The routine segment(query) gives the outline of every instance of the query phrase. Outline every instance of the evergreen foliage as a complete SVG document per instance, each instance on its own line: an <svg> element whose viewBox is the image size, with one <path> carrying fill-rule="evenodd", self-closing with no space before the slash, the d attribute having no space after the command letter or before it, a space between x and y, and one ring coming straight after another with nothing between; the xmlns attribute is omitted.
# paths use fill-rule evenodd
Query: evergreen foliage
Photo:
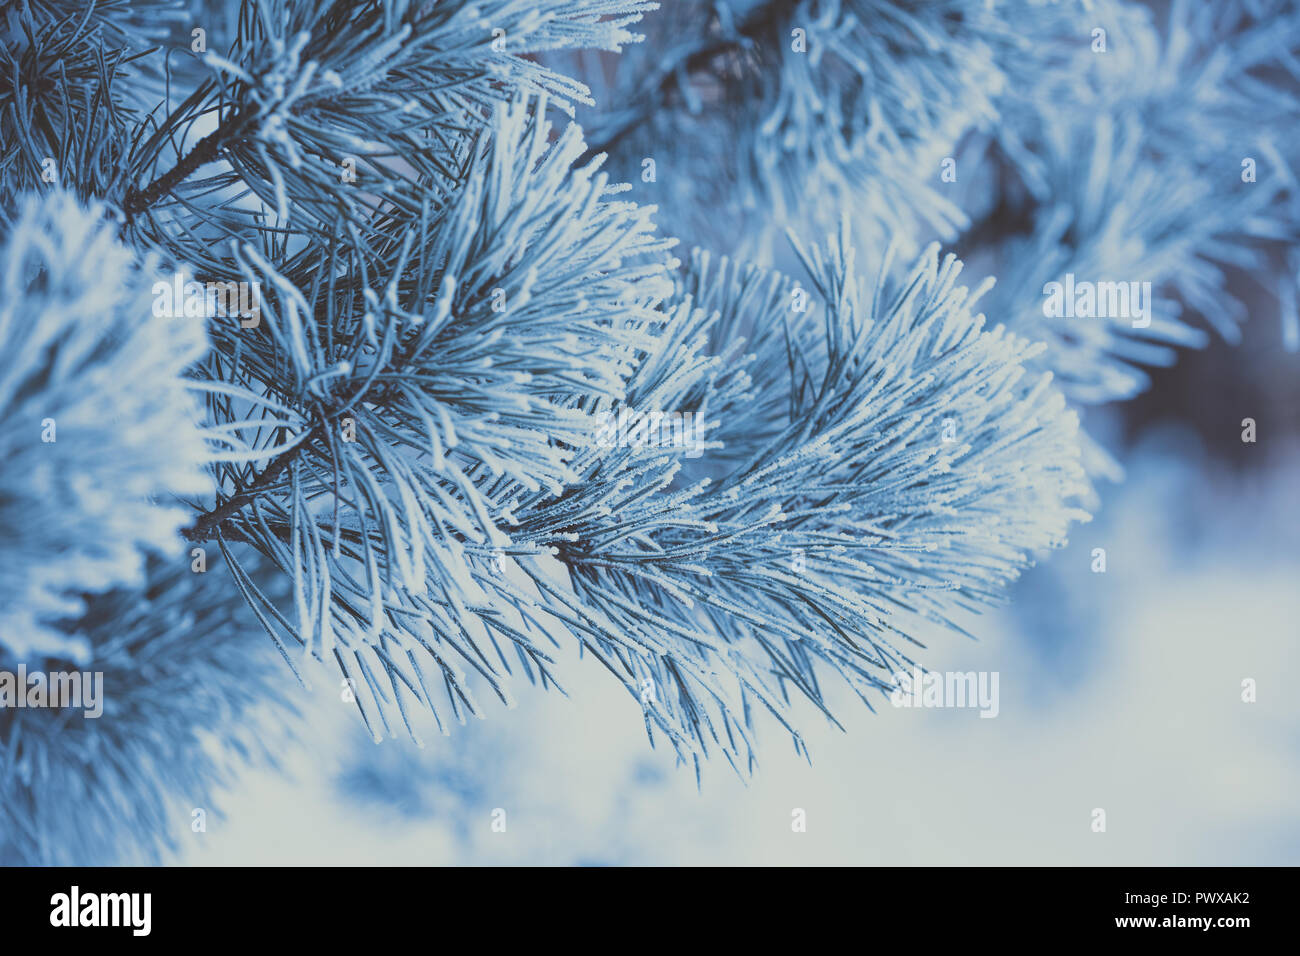
<svg viewBox="0 0 1300 956"><path fill-rule="evenodd" d="M1150 366L1204 340L1193 311L1231 338L1244 311L1223 293L1227 269L1244 269L1273 283L1295 342L1296 10L1273 0L1225 13L1178 2L1162 20L1135 4L892 0L648 2L629 0L26 2L6 4L0 32L0 215L5 223L0 310L0 584L0 663L103 670L108 704L98 724L55 709L0 713L1 853L27 862L153 854L177 828L168 801L209 790L231 758L248 756L257 702L278 699L277 672L246 639L258 625L297 674L342 681L376 739L482 714L481 697L510 703L515 679L562 686L554 646L577 643L640 702L648 733L694 764L717 751L744 773L754 764L760 711L800 739L797 700L832 715L825 681L834 673L867 702L919 658L918 629L991 605L1043 550L1063 544L1089 493L1076 408L1134 395ZM1160 294L1154 322L1138 331L1118 320L1065 327L1043 316L1042 285L1064 273L1152 280ZM252 310L214 309L213 289L252 295ZM932 238L999 279L959 285L962 262ZM1109 60L1087 47L1092 23L1111 24ZM939 166L950 159L983 171L945 184ZM192 315L169 290L193 288L204 305ZM1243 150L1258 161L1258 183L1240 177ZM58 441L41 442L43 418L54 419Z"/></svg>

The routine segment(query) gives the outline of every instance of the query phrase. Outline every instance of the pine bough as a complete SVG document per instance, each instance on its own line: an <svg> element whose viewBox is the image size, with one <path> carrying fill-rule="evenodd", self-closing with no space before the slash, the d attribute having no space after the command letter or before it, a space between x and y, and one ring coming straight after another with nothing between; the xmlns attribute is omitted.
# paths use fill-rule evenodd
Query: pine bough
<svg viewBox="0 0 1300 956"><path fill-rule="evenodd" d="M818 245L792 235L800 278L698 249L683 255L604 166L607 144L556 118L594 100L587 86L547 64L575 49L619 52L652 4L611 0L323 3L248 0L231 16L158 3L156 49L134 32L138 7L31 4L8 23L0 56L0 160L6 228L0 334L8 358L0 382L2 578L14 596L0 621L2 659L105 671L105 729L61 734L59 713L0 713L0 770L15 798L3 801L7 856L41 861L106 817L69 815L68 806L131 807L125 834L146 845L163 838L168 794L204 790L221 768L190 742L205 727L238 754L257 701L279 696L258 652L240 641L240 614L250 613L304 680L323 667L348 685L376 738L482 713L484 696L510 702L513 678L559 686L554 647L575 642L639 702L651 740L663 737L688 761L719 752L742 772L752 766L760 710L802 739L793 713L800 698L830 714L826 677L835 673L867 702L914 660L917 627L991 604L1038 552L1063 542L1087 488L1074 413L1051 379L1052 352L975 311L990 284L958 285L961 263L932 246L877 245L878 226L861 225L869 254L859 263L846 221ZM875 3L937 57L925 70L835 107L833 128L804 129L840 75L895 47L862 16L839 30L834 71L780 76L780 110L759 110L782 155L756 155L760 171L840 164L843 181L892 175L989 105L949 102L910 117L949 69L982 87L984 53L1011 42L990 18L963 32L953 3L927 14ZM155 314L153 293L176 279L258 289L257 323ZM666 441L596 439L608 421L687 412L703 431L702 457ZM845 133L885 116L899 135ZM58 440L41 442L41 420L53 419ZM123 851L111 835L88 855Z"/></svg>

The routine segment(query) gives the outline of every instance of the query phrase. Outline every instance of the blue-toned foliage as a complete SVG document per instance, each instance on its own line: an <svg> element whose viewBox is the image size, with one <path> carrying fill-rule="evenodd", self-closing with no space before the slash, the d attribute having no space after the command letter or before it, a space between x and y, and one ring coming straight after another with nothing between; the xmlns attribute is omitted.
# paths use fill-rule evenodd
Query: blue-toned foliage
<svg viewBox="0 0 1300 956"><path fill-rule="evenodd" d="M9 789L7 855L22 860L99 859L159 846L172 826L168 802L209 788L222 763L192 743L205 728L237 756L251 707L276 686L233 609L245 604L296 672L346 681L372 736L420 735L423 712L443 731L522 679L559 685L554 646L577 644L640 701L648 731L694 761L719 751L742 772L752 766L760 711L786 726L800 749L799 700L830 714L824 681L838 674L866 701L916 656L918 628L992 604L1036 554L1062 543L1087 491L1073 400L1133 390L1115 360L1160 361L1153 340L1192 341L1172 312L1131 347L1107 326L1072 337L1034 320L1043 270L1093 266L1087 255L1145 254L1178 295L1210 297L1225 243L1257 239L1287 191L1249 192L1199 217L1182 203L1214 158L1189 152L1182 179L1162 180L1132 117L1049 115L1047 90L1075 87L1059 48L1078 18L1075 6L1017 2L651 3L634 0L488 0L472 3L246 1L236 4L28 4L0 29L0 209L6 220L0 387L0 581L18 598L0 615L7 654L104 669L109 710L67 734L57 711L0 714L0 774ZM148 291L159 274L254 289L256 315L155 316ZM995 228L969 255L1010 277L985 321L955 259L921 238L973 238L1000 209L1017 207L1032 219L1024 237ZM1006 191L979 205L937 180L938 162L974 142L996 160ZM759 260L789 228L790 276ZM193 573L182 544L209 549L213 571ZM658 193L640 175L645 157L658 157ZM43 417L57 419L58 444L39 442ZM1041 69L1044 93L1031 96L1023 80Z"/></svg>
<svg viewBox="0 0 1300 956"><path fill-rule="evenodd" d="M1057 51L1047 40L1059 32L1083 28L1079 4L1021 0L939 0L922 4L885 0L682 0L646 21L649 40L611 63L580 56L577 67L596 92L598 108L580 113L595 151L609 151L615 173L639 185L638 195L663 204L665 229L694 242L766 257L785 227L818 238L849 207L859 233L882 248L896 234L920 229L951 241L970 223L967 212L940 178L940 166L970 131L995 129L1004 92L1047 68ZM653 159L653 180L645 175Z"/></svg>
<svg viewBox="0 0 1300 956"><path fill-rule="evenodd" d="M1176 1L1165 11L1118 0L1061 3L967 0L911 4L875 0L793 2L682 2L647 22L650 40L613 62L580 57L576 66L597 92L598 108L579 113L595 150L609 150L612 171L634 183L636 199L661 204L667 231L689 242L777 261L783 250L771 241L785 227L816 240L848 208L866 247L954 240L975 271L1000 279L986 306L1016 331L1052 344L1036 364L1053 371L1076 404L1128 399L1146 387L1144 367L1172 363L1176 347L1205 343L1204 323L1234 341L1246 308L1226 290L1231 269L1253 276L1277 301L1287 347L1299 345L1296 163L1300 153L1300 8L1288 0L1226 5ZM1101 318L1088 325L1044 318L1042 288L1070 273L1089 281L1151 281L1161 302L1149 327Z"/></svg>
<svg viewBox="0 0 1300 956"><path fill-rule="evenodd" d="M1017 85L1003 108L1008 121L996 129L996 149L985 157L1012 184L986 208L962 244L970 256L980 255L999 282L988 305L1022 333L1051 343L1044 359L1073 400L1087 405L1130 398L1149 384L1143 366L1170 365L1177 355L1171 346L1197 346L1208 341L1202 323L1234 342L1247 308L1227 291L1232 270L1255 277L1277 299L1287 345L1296 345L1296 246L1300 240L1296 164L1300 157L1300 8L1285 2L1227 6L1174 3L1161 24L1144 8L1109 5L1097 19L1109 27L1104 54L1081 44L1033 85ZM1068 274L1093 282L1151 282L1156 301L1150 326L1135 328L1128 316L1072 321L1043 316L1044 286ZM1066 99L1078 105L1070 112L1052 108Z"/></svg>
<svg viewBox="0 0 1300 956"><path fill-rule="evenodd" d="M681 752L718 746L730 760L753 761L748 731L755 705L772 713L800 740L788 716L791 691L823 707L819 667L844 677L860 695L889 686L894 667L910 660L909 631L918 618L950 622L954 610L992 602L1034 552L1063 542L1070 521L1088 517L1070 503L1087 491L1074 434L1078 424L1048 380L1024 375L1024 364L1041 350L970 312L977 295L954 283L961 264L931 248L901 280L880 262L874 285L861 279L846 229L826 250L801 253L821 303L817 310L793 311L799 292L781 275L696 254L681 277L666 335L673 348L646 359L630 382L626 403L634 412L687 411L707 427L708 455L691 462L679 447L632 442L616 449L590 448L578 462L584 479L556 502L524 499L514 514L536 511L515 534L555 548L581 601L556 614L594 637L609 664L643 700L647 725L666 731ZM540 590L562 597L535 575Z"/></svg>
<svg viewBox="0 0 1300 956"><path fill-rule="evenodd" d="M541 103L522 101L498 109L494 135L480 141L456 202L367 263L365 250L344 244L333 253L338 274L365 277L369 284L333 289L309 270L296 282L248 248L248 277L268 290L261 305L267 333L249 341L237 328L218 341L209 375L239 387L263 418L214 394L212 419L242 426L250 459L221 469L222 503L196 520L191 539L250 542L294 579L294 603L289 615L252 593L270 633L302 644L305 656L337 664L357 685L357 700L379 734L408 692L437 715L444 693L452 714L478 710L465 671L478 671L504 699L494 643L514 645L524 665L546 671L547 655L537 643L546 630L510 620L519 597L491 570L509 544L515 504L499 487L555 498L577 479L570 461L595 429L594 405L619 398L638 354L657 348L658 302L672 287L647 210L619 200L595 165L571 168L584 146L574 125L551 141Z"/></svg>
<svg viewBox="0 0 1300 956"><path fill-rule="evenodd" d="M31 665L28 671L101 673L100 715L93 718L71 708L0 708L0 865L108 865L155 862L185 839L200 840L218 826L220 792L248 762L270 761L287 743L296 725L287 691L293 690L224 570L213 564L206 573L193 573L190 563L150 561L141 585L92 596L81 615L58 622L68 644L86 649L78 662L54 654ZM0 670L13 671L13 660L0 657ZM195 830L199 818L208 829Z"/></svg>
<svg viewBox="0 0 1300 956"><path fill-rule="evenodd" d="M53 653L78 661L88 651L51 623L81 611L83 594L142 583L146 553L183 554L178 532L193 516L174 496L211 493L197 404L188 393L183 372L207 350L202 319L153 315L153 258L140 259L116 238L116 226L101 207L83 208L72 196L58 191L19 199L0 257L0 461L0 594L0 652L18 661Z"/></svg>

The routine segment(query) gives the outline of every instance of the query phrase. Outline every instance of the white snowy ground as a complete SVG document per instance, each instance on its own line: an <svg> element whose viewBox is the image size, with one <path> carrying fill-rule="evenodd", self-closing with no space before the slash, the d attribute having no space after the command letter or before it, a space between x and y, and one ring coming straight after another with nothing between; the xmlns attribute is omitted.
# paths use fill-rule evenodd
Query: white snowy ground
<svg viewBox="0 0 1300 956"><path fill-rule="evenodd" d="M188 809L178 815L179 864L262 864L1222 864L1300 864L1300 698L1294 683L1300 668L1300 503L1288 478L1298 473L1300 454L1276 455L1269 479L1244 480L1204 459L1193 442L1167 432L1128 457L1129 480L1108 490L1100 515L1016 588L1013 607L976 620L979 644L946 635L931 642L924 661L936 669L999 671L1000 715L982 720L974 710L867 709L847 699L839 709L845 733L810 715L805 723L814 765L797 758L775 726L764 727L758 772L747 787L721 762L706 766L702 791L666 750L648 750L637 704L590 662L567 671L570 699L519 688L520 706L430 741L422 753L404 739L372 745L333 688L322 688L310 704L311 740L288 761L287 773L247 774L203 833L190 832ZM1090 570L1095 547L1107 549L1107 573ZM1245 678L1257 683L1257 703L1241 701ZM1106 833L1092 832L1095 808L1106 810ZM806 832L792 832L794 809L806 811ZM505 833L491 827L496 809L505 810Z"/></svg>

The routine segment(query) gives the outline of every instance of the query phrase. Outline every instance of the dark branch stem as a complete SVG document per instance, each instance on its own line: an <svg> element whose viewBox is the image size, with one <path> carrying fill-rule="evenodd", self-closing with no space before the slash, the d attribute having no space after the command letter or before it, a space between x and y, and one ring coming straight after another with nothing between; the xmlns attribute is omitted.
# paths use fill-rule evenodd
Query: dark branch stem
<svg viewBox="0 0 1300 956"><path fill-rule="evenodd" d="M141 190L133 188L128 191L123 207L128 221L155 203L191 175L195 170L216 159L222 150L241 136L254 121L255 113L236 116L206 136L170 170Z"/></svg>
<svg viewBox="0 0 1300 956"><path fill-rule="evenodd" d="M246 487L237 491L214 509L199 516L192 525L180 532L187 540L198 542L208 540L220 525L233 516L265 490L286 470L300 452L320 429L322 425L318 424L311 427L301 442L279 455Z"/></svg>

